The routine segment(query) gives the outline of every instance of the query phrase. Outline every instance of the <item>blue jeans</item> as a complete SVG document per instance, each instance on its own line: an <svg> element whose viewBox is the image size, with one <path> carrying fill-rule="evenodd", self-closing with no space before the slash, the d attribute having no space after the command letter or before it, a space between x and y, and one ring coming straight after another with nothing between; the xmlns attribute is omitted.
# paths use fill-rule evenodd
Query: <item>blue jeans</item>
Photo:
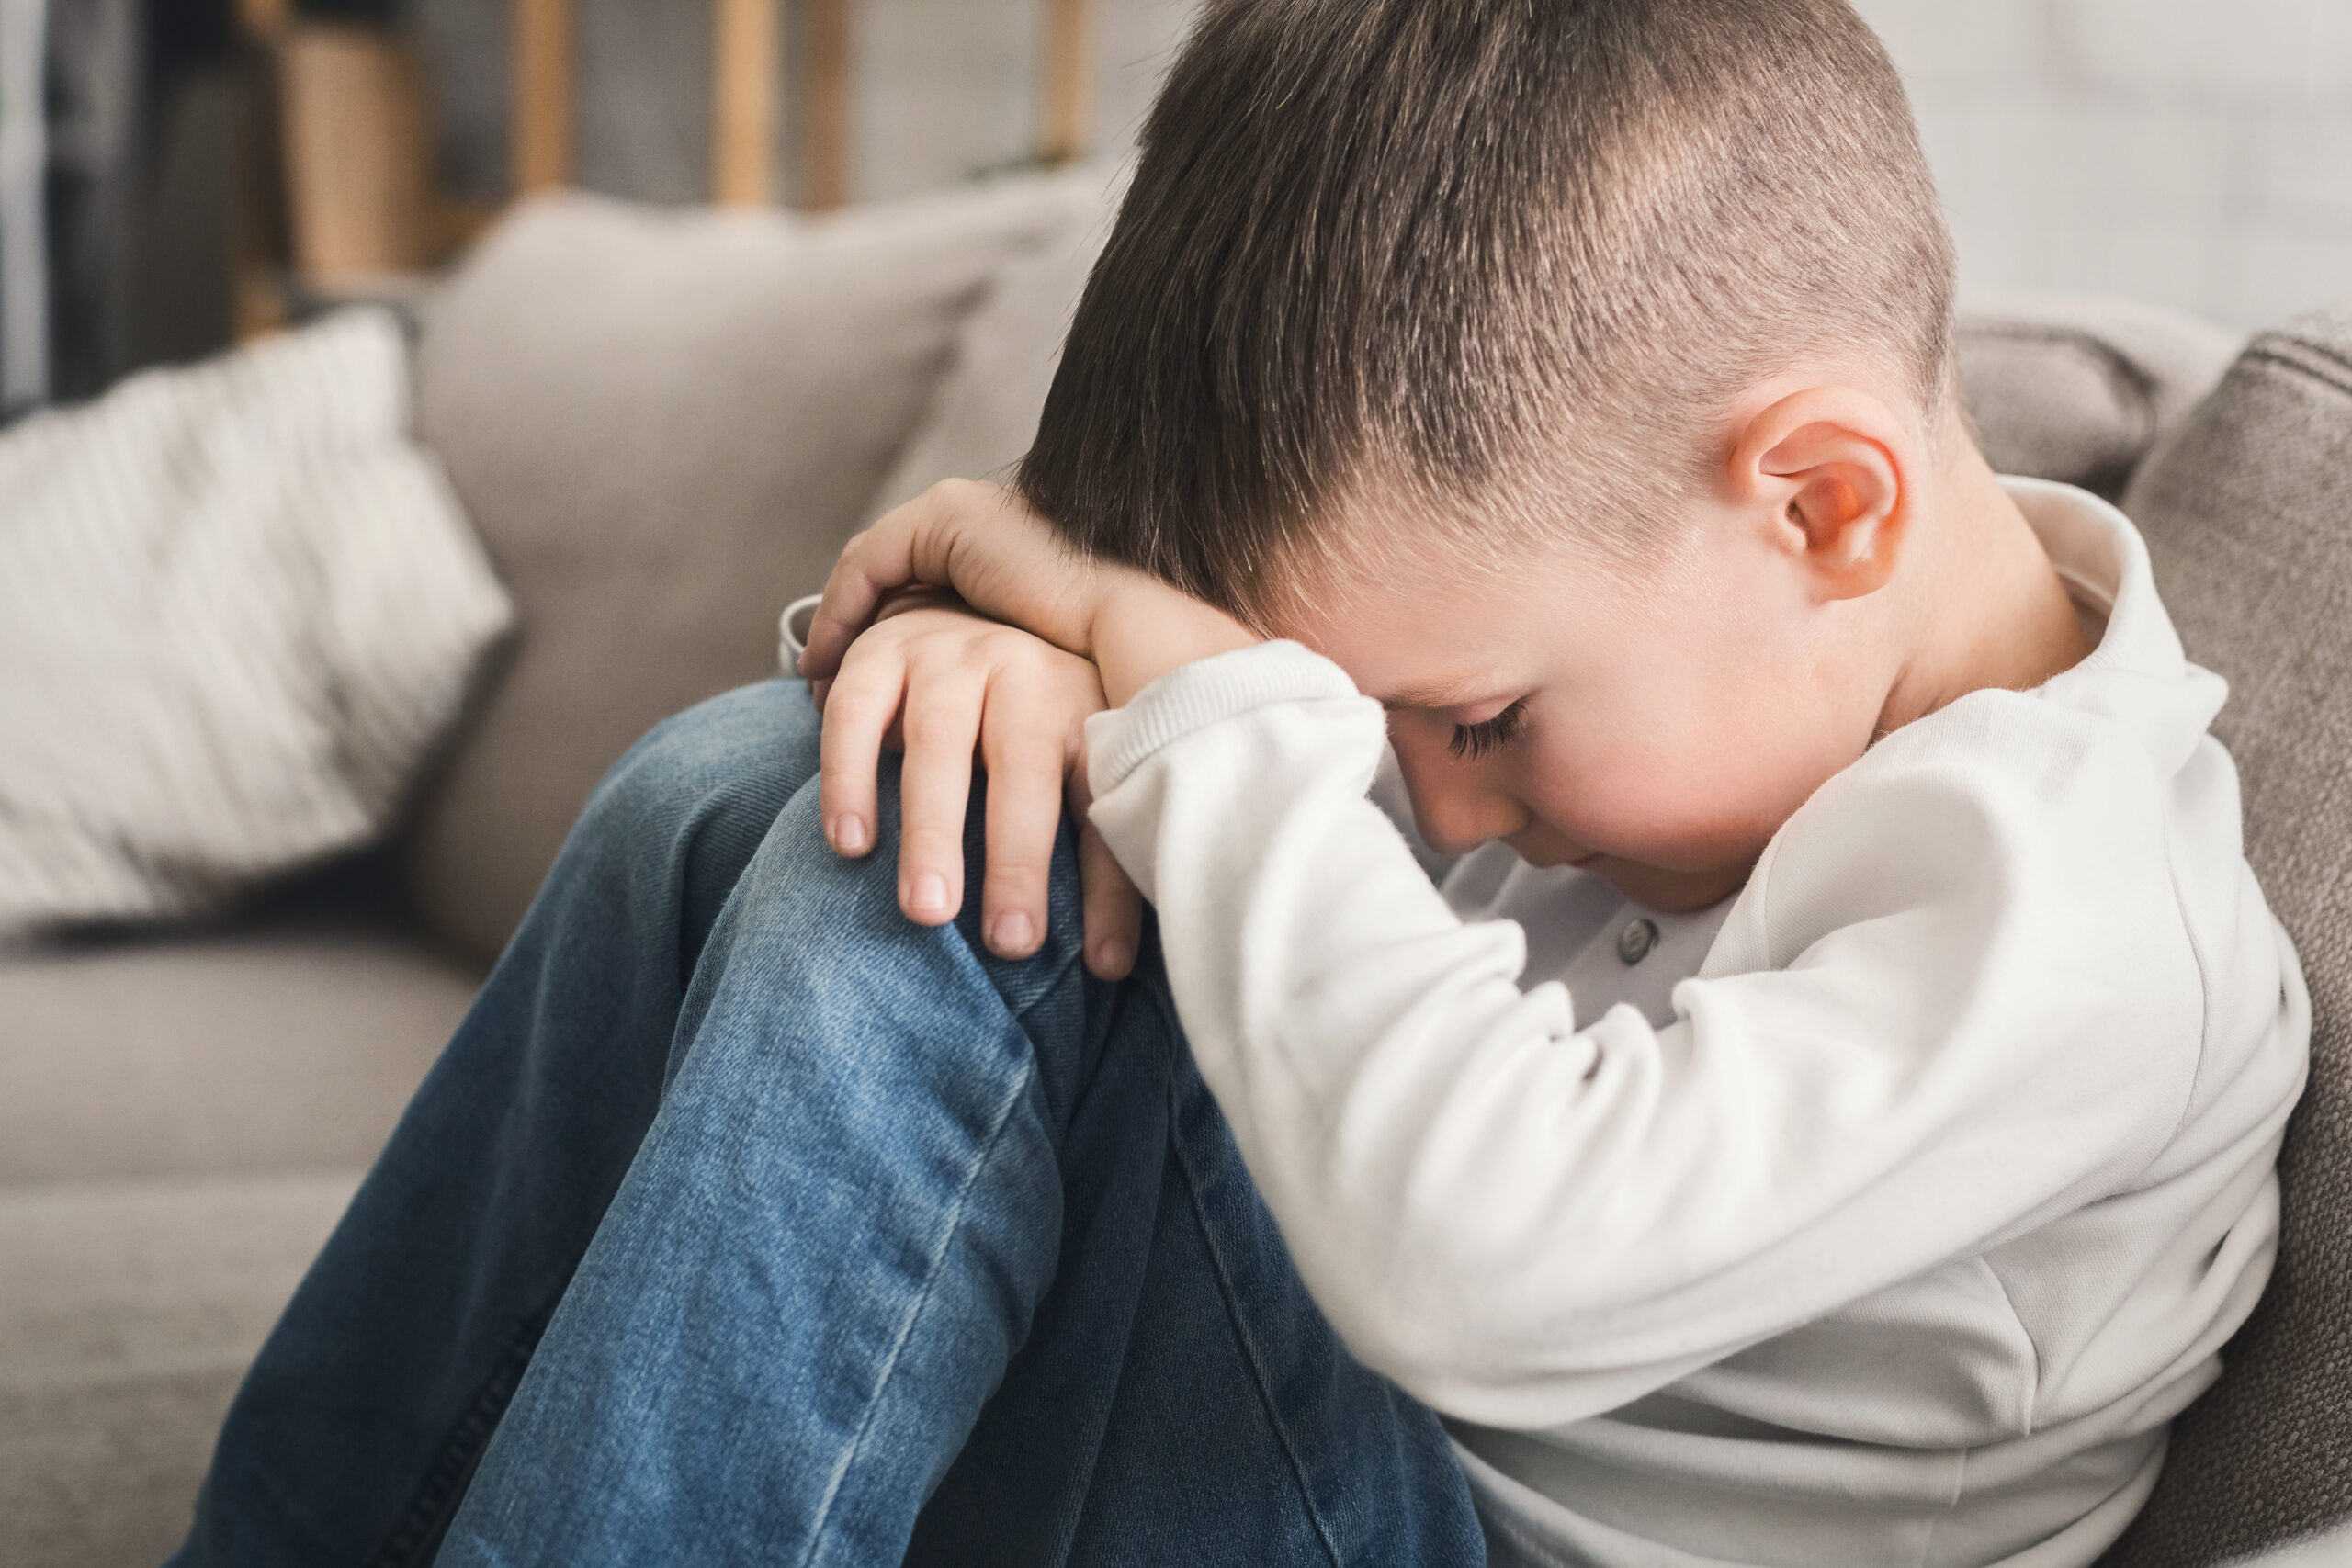
<svg viewBox="0 0 2352 1568"><path fill-rule="evenodd" d="M955 924L920 929L895 908L895 820L864 863L833 856L817 829L815 716L801 685L775 681L710 702L652 731L601 783L524 924L262 1351L231 1409L180 1563L262 1568L348 1564L1476 1564L1484 1555L1465 1485L1434 1416L1348 1356L1306 1294L1188 1056L1151 944L1134 980L1109 986L1082 970L1074 853L1067 830L1056 860L1050 938L1030 960L999 961L979 943L976 890ZM980 863L977 799L966 852Z"/></svg>

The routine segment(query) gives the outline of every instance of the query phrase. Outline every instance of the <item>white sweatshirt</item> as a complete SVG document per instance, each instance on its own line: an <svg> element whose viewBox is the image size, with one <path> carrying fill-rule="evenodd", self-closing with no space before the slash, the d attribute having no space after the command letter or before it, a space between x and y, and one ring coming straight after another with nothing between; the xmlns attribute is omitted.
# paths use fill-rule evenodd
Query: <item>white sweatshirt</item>
<svg viewBox="0 0 2352 1568"><path fill-rule="evenodd" d="M1158 910L1171 986L1196 1058L1311 1292L1356 1355L1449 1418L1499 1562L1662 1565L2086 1565L2123 1528L2154 1483L2169 1419L2204 1388L2268 1275L2278 1226L2274 1154L2304 1075L2309 1008L2295 959L2243 859L2234 766L2207 729L2225 686L2185 660L2130 523L2082 491L2010 481L2080 604L2107 626L2087 660L2033 692L1980 691L1892 735L1825 786L1777 833L1744 891L1714 912L1679 919L1633 908L1588 874L1532 870L1498 844L1468 857L1434 888L1400 830L1367 796L1385 747L1384 714L1334 665L1295 644L1274 643L1185 666L1088 726L1095 822Z"/></svg>

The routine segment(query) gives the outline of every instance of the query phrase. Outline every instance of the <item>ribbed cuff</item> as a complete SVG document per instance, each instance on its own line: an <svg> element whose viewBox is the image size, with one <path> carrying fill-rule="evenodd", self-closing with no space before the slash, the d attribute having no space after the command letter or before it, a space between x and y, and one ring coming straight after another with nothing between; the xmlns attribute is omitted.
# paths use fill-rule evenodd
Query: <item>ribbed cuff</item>
<svg viewBox="0 0 2352 1568"><path fill-rule="evenodd" d="M1182 664L1148 685L1123 707L1097 714L1087 721L1090 787L1097 796L1108 794L1160 748L1203 728L1272 704L1361 698L1351 680L1335 663L1293 641L1272 641Z"/></svg>
<svg viewBox="0 0 2352 1568"><path fill-rule="evenodd" d="M781 614L778 624L778 659L782 675L788 678L797 676L798 660L806 648L806 636L815 611L821 602L822 593L803 597L791 603Z"/></svg>

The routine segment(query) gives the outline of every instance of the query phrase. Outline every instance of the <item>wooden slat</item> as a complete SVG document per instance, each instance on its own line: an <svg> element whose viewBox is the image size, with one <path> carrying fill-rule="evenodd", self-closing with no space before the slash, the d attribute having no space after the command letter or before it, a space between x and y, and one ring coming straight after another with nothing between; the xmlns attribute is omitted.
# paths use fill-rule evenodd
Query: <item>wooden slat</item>
<svg viewBox="0 0 2352 1568"><path fill-rule="evenodd" d="M320 283L418 271L433 259L430 157L420 61L412 44L390 31L350 24L297 23L285 30L278 53L286 164L295 264L305 278Z"/></svg>
<svg viewBox="0 0 2352 1568"><path fill-rule="evenodd" d="M720 205L760 206L772 202L775 193L773 157L776 126L777 70L777 0L717 0L714 16L713 125L713 196Z"/></svg>
<svg viewBox="0 0 2352 1568"><path fill-rule="evenodd" d="M1084 156L1091 136L1093 111L1092 90L1093 17L1091 0L1046 0L1047 8L1043 80L1044 102L1041 154L1046 162L1067 162Z"/></svg>
<svg viewBox="0 0 2352 1568"><path fill-rule="evenodd" d="M819 210L837 207L848 198L851 101L851 0L806 0L803 15L804 75L802 96L804 120L803 206Z"/></svg>
<svg viewBox="0 0 2352 1568"><path fill-rule="evenodd" d="M241 24L246 33L254 38L266 39L277 37L288 24L292 8L291 0L238 0L237 10Z"/></svg>
<svg viewBox="0 0 2352 1568"><path fill-rule="evenodd" d="M512 182L516 196L567 185L571 176L572 26L571 0L513 0Z"/></svg>
<svg viewBox="0 0 2352 1568"><path fill-rule="evenodd" d="M232 308L237 337L242 342L282 328L288 316L286 279L292 254L286 186L288 163L278 78L278 42L291 16L288 0L241 0L238 16L247 34L232 62L237 93L234 201L235 283Z"/></svg>

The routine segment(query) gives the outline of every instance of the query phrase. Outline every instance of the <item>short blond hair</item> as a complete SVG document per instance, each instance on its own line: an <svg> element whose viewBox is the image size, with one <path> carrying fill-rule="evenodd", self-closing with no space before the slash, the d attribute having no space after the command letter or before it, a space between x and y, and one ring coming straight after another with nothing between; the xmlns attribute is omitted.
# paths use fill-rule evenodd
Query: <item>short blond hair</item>
<svg viewBox="0 0 2352 1568"><path fill-rule="evenodd" d="M1901 82L1878 39L1844 0L1209 0L1148 117L1130 191L1077 311L1019 489L1085 550L1142 568L1206 600L1261 619L1305 561L1334 544L1327 520L1369 476L1427 502L1430 527L1569 526L1605 554L1632 561L1671 547L1674 509L1659 500L1706 482L1692 434L1745 389L1823 353L1868 359L1936 411L1950 398L1952 245Z"/></svg>

